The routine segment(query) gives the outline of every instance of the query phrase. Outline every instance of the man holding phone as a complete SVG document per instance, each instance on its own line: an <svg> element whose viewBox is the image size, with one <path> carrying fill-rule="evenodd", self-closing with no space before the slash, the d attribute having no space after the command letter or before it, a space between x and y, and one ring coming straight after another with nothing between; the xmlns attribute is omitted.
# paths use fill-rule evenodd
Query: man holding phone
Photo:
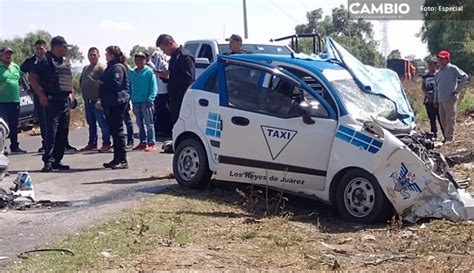
<svg viewBox="0 0 474 273"><path fill-rule="evenodd" d="M154 104L155 108L155 132L157 137L171 137L172 126L170 114L168 106L168 100L167 79L163 78L159 76L163 71L168 71L169 63L169 56L163 53L164 52L160 49L153 53L152 57L152 61L155 66L155 72L157 77L158 89L157 98L156 96Z"/></svg>
<svg viewBox="0 0 474 273"><path fill-rule="evenodd" d="M103 110L101 109L99 95L99 89L100 83L99 81L105 69L105 65L99 63L99 50L95 47L91 47L88 52L88 57L90 64L85 67L84 68L81 74L80 83L85 106L86 119L89 127L89 137L88 144L80 151L93 151L97 150L97 123L98 123L102 133L102 147L97 151L102 152L109 152L111 149L111 144L109 131Z"/></svg>

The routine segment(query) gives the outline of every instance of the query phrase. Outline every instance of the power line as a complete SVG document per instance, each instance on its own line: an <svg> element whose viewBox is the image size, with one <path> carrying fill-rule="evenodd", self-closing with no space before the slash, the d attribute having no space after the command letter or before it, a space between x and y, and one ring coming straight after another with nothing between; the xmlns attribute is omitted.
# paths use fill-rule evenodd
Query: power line
<svg viewBox="0 0 474 273"><path fill-rule="evenodd" d="M300 20L297 19L289 13L278 4L275 1L271 0L270 1L274 7L276 7L278 9L289 18L295 22L296 24L300 24Z"/></svg>

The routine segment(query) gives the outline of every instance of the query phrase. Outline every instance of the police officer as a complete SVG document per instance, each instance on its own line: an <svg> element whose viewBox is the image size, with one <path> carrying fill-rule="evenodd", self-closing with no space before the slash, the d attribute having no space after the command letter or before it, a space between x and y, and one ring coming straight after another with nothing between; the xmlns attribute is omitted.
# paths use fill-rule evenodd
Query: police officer
<svg viewBox="0 0 474 273"><path fill-rule="evenodd" d="M39 59L46 54L47 50L47 44L45 40L40 39L35 42L35 47L33 55L25 59L23 63L20 67L21 71L26 74L26 73L30 73L33 66L37 61ZM41 118L39 118L39 122L42 141L42 145L38 152L43 153L45 149L45 134L46 128L45 128ZM34 109L37 117L42 117L42 109L39 103L38 96L33 96ZM25 82L24 85L25 90L31 90L28 82Z"/></svg>
<svg viewBox="0 0 474 273"><path fill-rule="evenodd" d="M165 34L161 34L156 41L156 46L160 48L163 52L171 57L169 64L169 71L161 71L157 73L160 78L168 80L168 90L171 119L171 123L173 126L178 119L182 101L185 93L188 88L195 79L195 63L194 56L186 49L176 43L172 36Z"/></svg>
<svg viewBox="0 0 474 273"><path fill-rule="evenodd" d="M30 72L29 79L34 92L38 97L40 105L43 109L43 113L42 118L46 128L46 135L45 133L46 144L45 151L42 157L44 164L41 172L50 172L53 170L68 170L70 167L61 163L65 150L69 129L70 111L70 106L74 100L72 81L72 72L70 64L65 61L64 57L69 46L62 36L56 36L51 41L51 51L49 51L35 62Z"/></svg>

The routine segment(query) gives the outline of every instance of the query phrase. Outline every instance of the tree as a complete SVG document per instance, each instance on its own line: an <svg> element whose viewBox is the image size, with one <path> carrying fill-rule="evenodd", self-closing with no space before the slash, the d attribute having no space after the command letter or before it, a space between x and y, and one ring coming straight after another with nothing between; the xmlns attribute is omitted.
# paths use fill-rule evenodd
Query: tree
<svg viewBox="0 0 474 273"><path fill-rule="evenodd" d="M134 45L130 51L130 54L127 60L128 64L133 67L134 65L134 55L139 52L147 52L151 55L150 56L158 49L156 47L150 46L147 47L139 45Z"/></svg>
<svg viewBox="0 0 474 273"><path fill-rule="evenodd" d="M387 57L387 59L401 59L401 53L397 48L396 50L392 50Z"/></svg>
<svg viewBox="0 0 474 273"><path fill-rule="evenodd" d="M323 12L321 8L308 12L306 16L308 21L306 24L296 25L295 30L297 34L310 33L319 33L322 37L326 36L330 36L350 51L353 55L364 63L377 66L384 66L385 62L384 58L376 49L378 45L373 38L373 25L369 22L365 21L361 19L353 20L348 17L348 12L342 5L333 9L331 16L325 16L323 19ZM309 39L301 41L302 52L311 53L311 41Z"/></svg>
<svg viewBox="0 0 474 273"><path fill-rule="evenodd" d="M15 62L21 64L26 58L34 53L34 44L37 40L41 39L45 40L48 46L52 38L51 34L49 32L42 30L27 33L24 37L17 36L10 40L0 40L0 47L8 46L12 48L14 52L13 58ZM66 57L72 62L81 62L84 58L77 45L73 45L68 51Z"/></svg>
<svg viewBox="0 0 474 273"><path fill-rule="evenodd" d="M458 6L463 4L464 10L461 12L444 12L440 11L428 12L424 12L424 23L419 34L424 42L428 43L428 48L431 54L435 55L441 50L447 50L451 52L451 61L468 73L474 73L474 21L466 18L472 18L471 14L474 14L473 5L465 4L465 1L457 0L425 0L425 6L446 6L448 1L450 6Z"/></svg>

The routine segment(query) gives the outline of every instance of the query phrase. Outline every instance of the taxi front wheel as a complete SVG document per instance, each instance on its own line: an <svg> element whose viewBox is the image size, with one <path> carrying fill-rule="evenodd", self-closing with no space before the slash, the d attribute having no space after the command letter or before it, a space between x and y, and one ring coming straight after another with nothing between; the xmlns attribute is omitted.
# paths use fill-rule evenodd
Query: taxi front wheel
<svg viewBox="0 0 474 273"><path fill-rule="evenodd" d="M368 173L360 169L354 169L345 174L338 185L336 193L336 206L342 218L347 221L351 222L364 223L369 224L388 220L393 211L392 207L378 183L375 177Z"/></svg>
<svg viewBox="0 0 474 273"><path fill-rule="evenodd" d="M196 189L208 188L212 173L209 168L207 154L202 144L198 141L194 139L186 139L179 144L174 154L173 161L173 172L179 185L186 187Z"/></svg>

